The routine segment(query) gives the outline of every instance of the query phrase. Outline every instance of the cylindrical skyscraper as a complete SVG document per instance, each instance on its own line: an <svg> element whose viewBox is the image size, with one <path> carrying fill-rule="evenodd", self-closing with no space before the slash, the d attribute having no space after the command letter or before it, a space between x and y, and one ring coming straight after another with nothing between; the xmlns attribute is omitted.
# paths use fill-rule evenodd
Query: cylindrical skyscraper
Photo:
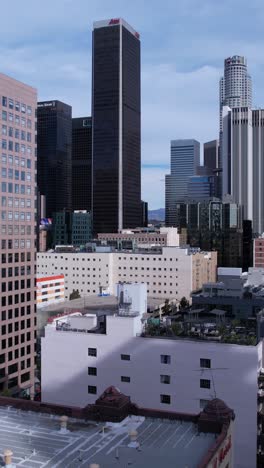
<svg viewBox="0 0 264 468"><path fill-rule="evenodd" d="M226 58L224 64L224 76L220 80L219 98L220 104L220 132L222 132L222 110L223 106L227 106L231 109L237 107L247 107L251 108L252 104L252 82L251 77L248 73L247 68L247 62L245 57L236 55L235 56Z"/></svg>

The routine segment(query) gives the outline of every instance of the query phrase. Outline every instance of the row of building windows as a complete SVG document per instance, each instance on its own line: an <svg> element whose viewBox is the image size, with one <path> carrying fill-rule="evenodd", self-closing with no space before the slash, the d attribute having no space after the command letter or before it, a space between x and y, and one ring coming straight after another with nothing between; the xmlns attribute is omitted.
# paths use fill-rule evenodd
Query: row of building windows
<svg viewBox="0 0 264 468"><path fill-rule="evenodd" d="M2 225L1 228L1 233L4 235L11 235L15 234L16 235L26 235L24 234L30 235L31 233L31 225L27 226L23 225L11 225L5 226L7 225ZM7 248L9 249L13 248L13 243L12 239L2 239L1 242L1 248L3 249Z"/></svg>
<svg viewBox="0 0 264 468"><path fill-rule="evenodd" d="M160 403L165 404L171 404L171 395L165 394L160 394ZM88 393L91 394L97 394L97 386L92 385L88 385ZM130 382L130 378L125 376L122 376L121 379L122 382ZM202 404L204 408L205 405L205 401L207 405L208 400L200 400L200 408Z"/></svg>
<svg viewBox="0 0 264 468"><path fill-rule="evenodd" d="M1 162L2 160L2 165L6 165L7 164L11 165L15 164L15 165L24 167L31 168L31 160L29 159L24 159L26 158L10 155L5 154L7 153L2 153Z"/></svg>
<svg viewBox="0 0 264 468"><path fill-rule="evenodd" d="M26 119L26 118L13 113L14 112L8 112L4 110L2 110L2 121L8 122L7 121L11 122L15 122L16 125L20 125L25 128L26 127L29 129L33 128L32 127L32 123L31 119Z"/></svg>
<svg viewBox="0 0 264 468"><path fill-rule="evenodd" d="M210 369L211 367L211 360L207 358L200 358L200 367ZM163 354L161 355L160 356L160 360L161 364L171 364L171 355ZM97 357L97 348L88 348L88 356ZM130 361L131 359L131 355L129 354L121 354L120 356L121 360L126 361ZM97 374L92 374L95 375Z"/></svg>
<svg viewBox="0 0 264 468"><path fill-rule="evenodd" d="M16 360L19 356L18 355L18 350L14 351L16 352L10 351L9 351L7 355L8 359L8 362L12 361L15 358ZM26 368L31 366L31 358L28 358L25 362L25 360L20 362L20 369L22 370ZM0 354L0 365L6 362L6 355L4 354ZM8 374L11 373L9 369L10 365L8 368ZM1 369L2 373L4 369ZM0 378L2 378L1 375L0 373ZM15 357L15 354L16 354L17 357Z"/></svg>
<svg viewBox="0 0 264 468"><path fill-rule="evenodd" d="M27 181L31 181L31 172L20 171L18 170L14 170L11 168L2 167L1 172L1 174L2 178L6 178L24 181L27 180Z"/></svg>
<svg viewBox="0 0 264 468"><path fill-rule="evenodd" d="M1 220L3 221L10 220L10 221L14 219L16 221L31 221L31 212L22 212L4 211L2 209L1 214Z"/></svg>
<svg viewBox="0 0 264 468"><path fill-rule="evenodd" d="M26 195L24 194L31 195L31 186L26 186L22 184L16 184L4 182L2 182L1 185L1 189L3 193L12 193Z"/></svg>
<svg viewBox="0 0 264 468"><path fill-rule="evenodd" d="M4 136L8 136L12 138L20 139L24 141L31 142L31 132L29 132L12 127L6 125L2 125L2 135Z"/></svg>
<svg viewBox="0 0 264 468"><path fill-rule="evenodd" d="M1 268L1 277L4 278L9 277L9 278L14 276L16 277L18 276L31 275L32 272L31 267L32 266L23 266L19 267L15 267Z"/></svg>
<svg viewBox="0 0 264 468"><path fill-rule="evenodd" d="M14 305L12 304L20 304L24 302L28 302L31 301L31 293L29 292L25 293L27 294L23 293L8 296L4 295L2 295L1 300L1 305L2 307Z"/></svg>
<svg viewBox="0 0 264 468"><path fill-rule="evenodd" d="M14 346L25 343L25 334L21 334L13 337L9 337L8 339L3 339L1 340L1 344L2 350L6 349L11 348ZM25 347L20 348L20 357L23 357L25 354L25 350L26 352L26 354L31 354L31 345L28 345ZM19 337L20 339L20 344L19 341Z"/></svg>
<svg viewBox="0 0 264 468"><path fill-rule="evenodd" d="M32 107L24 103L20 103L20 102L11 98L4 96L2 96L2 105L3 107L7 107L10 109L15 109L15 111L20 112L25 114L26 112L28 115L32 115Z"/></svg>
<svg viewBox="0 0 264 468"><path fill-rule="evenodd" d="M29 252L21 252L20 254L18 253L12 253L4 254L6 253L1 254L1 260L2 264L9 263L18 263L19 261L23 262L32 260L31 259L31 253ZM3 240L2 241L3 243Z"/></svg>
<svg viewBox="0 0 264 468"><path fill-rule="evenodd" d="M9 309L8 311L4 310L2 310L1 315L1 320L4 321L23 317L26 315L30 315L31 313L31 306L29 305L25 306L21 306L20 308L17 307L13 309ZM36 327L37 320L35 315L34 320L34 324ZM22 280L20 281L25 281L23 280Z"/></svg>
<svg viewBox="0 0 264 468"><path fill-rule="evenodd" d="M32 150L31 146L27 146L23 144L17 143L19 142L14 142L11 140L2 139L1 147L2 149L10 151L14 151L18 153L20 152L29 154L30 155L32 154Z"/></svg>
<svg viewBox="0 0 264 468"><path fill-rule="evenodd" d="M17 249L21 248L21 249L25 248L30 249L34 245L33 241L30 240L32 239L16 239L8 241L8 248L11 249ZM10 263L9 261L8 263Z"/></svg>
<svg viewBox="0 0 264 468"><path fill-rule="evenodd" d="M1 205L2 207L6 207L7 206L12 208L14 206L15 208L19 208L19 207L23 208L28 207L26 208L31 208L31 199L20 198L16 198L3 196L1 198Z"/></svg>
<svg viewBox="0 0 264 468"><path fill-rule="evenodd" d="M25 321L25 320L18 321L13 323L9 323L8 325L2 325L1 329L1 333L3 336L7 334L22 330L26 329L25 328L25 327L30 328L31 326L31 320L30 318ZM30 341L30 332L27 332L27 337L26 341Z"/></svg>

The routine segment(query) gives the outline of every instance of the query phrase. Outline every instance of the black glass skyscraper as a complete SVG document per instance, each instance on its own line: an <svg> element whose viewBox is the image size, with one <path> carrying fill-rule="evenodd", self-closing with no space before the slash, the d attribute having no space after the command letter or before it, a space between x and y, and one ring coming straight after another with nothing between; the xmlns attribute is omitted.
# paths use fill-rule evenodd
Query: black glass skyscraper
<svg viewBox="0 0 264 468"><path fill-rule="evenodd" d="M38 187L40 194L46 196L46 217L52 217L54 213L63 210L71 210L71 162L72 140L72 107L60 101L55 101L38 102L37 115L37 175Z"/></svg>
<svg viewBox="0 0 264 468"><path fill-rule="evenodd" d="M72 210L82 210L91 211L91 203L92 159L92 117L83 117L81 118L73 118L72 121Z"/></svg>
<svg viewBox="0 0 264 468"><path fill-rule="evenodd" d="M122 228L137 227L141 222L141 115L140 92L140 42L138 33L122 19L113 19L95 23L93 34L93 69L92 102L93 134L93 179L92 204L94 232L116 232Z"/></svg>

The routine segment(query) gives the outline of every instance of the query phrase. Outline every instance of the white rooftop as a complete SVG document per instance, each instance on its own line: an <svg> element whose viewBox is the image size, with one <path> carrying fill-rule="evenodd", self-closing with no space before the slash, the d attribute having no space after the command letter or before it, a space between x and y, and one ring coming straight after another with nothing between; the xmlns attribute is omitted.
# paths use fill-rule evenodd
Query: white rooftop
<svg viewBox="0 0 264 468"><path fill-rule="evenodd" d="M137 417L129 417L119 424L86 422L69 418L68 428L69 432L64 434L59 431L59 416L42 414L5 407L0 407L0 454L8 447L13 451L13 464L20 467L29 468L86 468L92 463L97 463L102 468L111 468L127 466L134 468L144 468L148 467L157 468L163 467L170 468L182 467L195 468L215 441L214 434L197 434L197 427L194 423ZM138 433L139 450L127 447L130 441L128 434L132 430L136 429ZM106 426L105 430L101 429Z"/></svg>

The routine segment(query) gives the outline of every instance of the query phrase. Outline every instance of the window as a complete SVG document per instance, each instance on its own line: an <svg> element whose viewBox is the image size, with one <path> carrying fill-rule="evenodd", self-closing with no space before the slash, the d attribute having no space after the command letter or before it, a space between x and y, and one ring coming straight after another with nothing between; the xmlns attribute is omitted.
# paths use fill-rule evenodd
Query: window
<svg viewBox="0 0 264 468"><path fill-rule="evenodd" d="M170 384L170 376L168 375L160 375L160 383L166 384Z"/></svg>
<svg viewBox="0 0 264 468"><path fill-rule="evenodd" d="M2 120L7 121L7 112L2 110Z"/></svg>
<svg viewBox="0 0 264 468"><path fill-rule="evenodd" d="M171 356L169 355L161 355L160 358L162 364L170 364L171 362Z"/></svg>
<svg viewBox="0 0 264 468"><path fill-rule="evenodd" d="M88 367L88 375L97 376L97 368L95 367Z"/></svg>
<svg viewBox="0 0 264 468"><path fill-rule="evenodd" d="M8 107L7 106L7 97L3 96L2 97L2 106Z"/></svg>
<svg viewBox="0 0 264 468"><path fill-rule="evenodd" d="M129 383L130 381L130 377L128 376L121 376L121 382L124 382Z"/></svg>
<svg viewBox="0 0 264 468"><path fill-rule="evenodd" d="M121 360L130 361L130 355L126 354L121 354Z"/></svg>
<svg viewBox="0 0 264 468"><path fill-rule="evenodd" d="M98 357L97 356L97 349L95 348L88 348L88 356Z"/></svg>
<svg viewBox="0 0 264 468"><path fill-rule="evenodd" d="M97 392L97 387L95 386L88 385L88 393L92 394L96 394Z"/></svg>
<svg viewBox="0 0 264 468"><path fill-rule="evenodd" d="M209 389L211 388L211 384L210 380L206 379L200 379L200 388L204 388Z"/></svg>
<svg viewBox="0 0 264 468"><path fill-rule="evenodd" d="M211 368L211 361L210 359L200 358L200 367L203 368Z"/></svg>
<svg viewBox="0 0 264 468"><path fill-rule="evenodd" d="M171 402L171 396L169 395L161 394L160 397L160 402L164 404L170 404Z"/></svg>
<svg viewBox="0 0 264 468"><path fill-rule="evenodd" d="M210 400L202 399L200 399L200 409L201 409L203 410L206 406Z"/></svg>

